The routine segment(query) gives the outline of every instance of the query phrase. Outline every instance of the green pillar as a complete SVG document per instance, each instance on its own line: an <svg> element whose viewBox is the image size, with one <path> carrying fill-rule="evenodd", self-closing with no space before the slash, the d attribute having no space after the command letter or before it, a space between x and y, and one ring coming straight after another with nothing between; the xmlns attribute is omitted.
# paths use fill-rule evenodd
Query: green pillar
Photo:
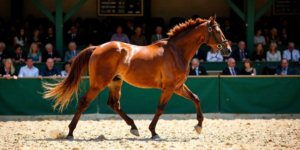
<svg viewBox="0 0 300 150"><path fill-rule="evenodd" d="M63 4L62 0L56 0L55 3L55 12L56 16L55 17L56 33L56 50L58 50L58 51L62 57L63 55Z"/></svg>
<svg viewBox="0 0 300 150"><path fill-rule="evenodd" d="M254 1L255 0L247 0L247 18L246 16L247 20L246 22L247 24L247 42L246 40L247 49L252 53L253 50L254 52L254 30L255 18Z"/></svg>

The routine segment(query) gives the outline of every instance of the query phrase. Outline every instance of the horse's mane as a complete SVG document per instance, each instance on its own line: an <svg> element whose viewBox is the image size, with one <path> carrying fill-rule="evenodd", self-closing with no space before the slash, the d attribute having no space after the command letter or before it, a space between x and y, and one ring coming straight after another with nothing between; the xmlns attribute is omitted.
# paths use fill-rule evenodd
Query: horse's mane
<svg viewBox="0 0 300 150"><path fill-rule="evenodd" d="M190 19L184 23L179 23L181 24L177 25L171 29L169 31L167 34L169 37L170 38L171 38L177 35L187 29L191 27L199 25L207 21L206 19L196 18L198 19L192 20L194 19Z"/></svg>

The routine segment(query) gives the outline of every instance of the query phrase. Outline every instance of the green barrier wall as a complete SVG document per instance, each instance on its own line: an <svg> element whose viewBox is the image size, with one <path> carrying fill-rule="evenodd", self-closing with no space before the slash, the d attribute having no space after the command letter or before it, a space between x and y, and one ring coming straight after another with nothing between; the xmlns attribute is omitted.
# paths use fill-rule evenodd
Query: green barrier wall
<svg viewBox="0 0 300 150"><path fill-rule="evenodd" d="M300 113L300 80L299 76L297 77L254 77L256 78L248 77L228 77L220 76L220 112L223 113Z"/></svg>
<svg viewBox="0 0 300 150"><path fill-rule="evenodd" d="M120 102L122 110L126 113L131 114L151 114L155 113L159 101L161 90L157 89L143 89L134 87L124 82L122 87L121 96ZM204 113L214 113L219 112L219 99L218 92L219 94L218 81L218 76L212 76L211 77L199 78L195 78L191 77L187 79L186 84L192 92L194 92L200 98L202 111ZM173 94L165 109L164 113L168 114L191 113L196 113L195 104L191 101L175 94ZM109 94L107 87L103 92L100 93L99 98L100 104L99 108L100 113L105 113L110 114L115 112L107 106L107 102Z"/></svg>
<svg viewBox="0 0 300 150"><path fill-rule="evenodd" d="M75 99L71 102L67 109L65 109L62 113L58 113L58 110L54 111L53 107L53 101L44 99L43 100L41 92L43 92L42 85L42 79L23 79L19 78L18 80L0 78L0 115L46 115L69 114L75 114L77 107L77 103ZM97 113L97 100L94 100L90 105L88 109L83 113L87 114L92 113ZM88 79L83 79L84 81L81 87L87 90L89 86ZM52 82L55 80L49 79L43 79L43 81ZM84 92L80 92L79 95L83 97ZM84 91L86 90L81 90Z"/></svg>

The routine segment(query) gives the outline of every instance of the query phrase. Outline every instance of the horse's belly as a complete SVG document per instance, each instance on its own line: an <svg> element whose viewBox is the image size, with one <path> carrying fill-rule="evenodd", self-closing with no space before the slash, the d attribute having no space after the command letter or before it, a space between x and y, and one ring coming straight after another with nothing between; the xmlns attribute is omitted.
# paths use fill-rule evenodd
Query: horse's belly
<svg viewBox="0 0 300 150"><path fill-rule="evenodd" d="M129 84L133 86L139 87L142 88L160 88L161 86L161 81L160 77L153 74L140 74L136 73L138 74L126 75L121 75L123 80Z"/></svg>

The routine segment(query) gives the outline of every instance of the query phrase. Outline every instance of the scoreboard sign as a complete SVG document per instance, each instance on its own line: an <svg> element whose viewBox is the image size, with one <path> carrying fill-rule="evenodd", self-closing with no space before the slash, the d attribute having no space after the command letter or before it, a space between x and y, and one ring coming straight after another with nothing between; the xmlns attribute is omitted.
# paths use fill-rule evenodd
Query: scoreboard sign
<svg viewBox="0 0 300 150"><path fill-rule="evenodd" d="M274 4L273 5L273 14L276 15L300 15L300 0L276 0Z"/></svg>
<svg viewBox="0 0 300 150"><path fill-rule="evenodd" d="M98 16L143 16L143 0L98 0Z"/></svg>

